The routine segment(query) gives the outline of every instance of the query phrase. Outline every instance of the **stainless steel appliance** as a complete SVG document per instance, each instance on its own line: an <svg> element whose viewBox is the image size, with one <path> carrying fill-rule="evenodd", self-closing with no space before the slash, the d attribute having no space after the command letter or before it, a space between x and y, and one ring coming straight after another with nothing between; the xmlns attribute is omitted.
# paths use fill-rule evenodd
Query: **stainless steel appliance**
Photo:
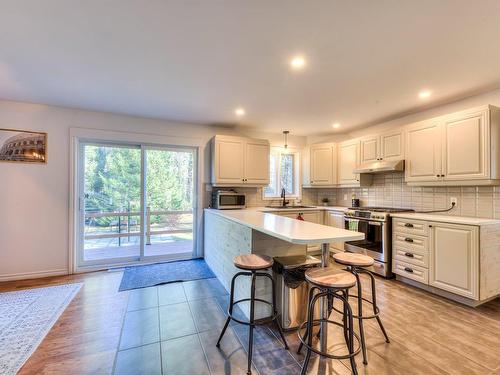
<svg viewBox="0 0 500 375"><path fill-rule="evenodd" d="M409 209L405 209L382 207L361 207L357 208L352 208L346 211L344 215L345 229L356 230L365 234L365 239L356 241L351 241L345 242L344 247L346 251L365 254L371 256L375 261L372 271L385 277L392 277L391 263L392 255L392 222L390 214L398 212L408 212L413 210Z"/></svg>
<svg viewBox="0 0 500 375"><path fill-rule="evenodd" d="M295 329L306 320L308 301L309 285L303 278L303 273L307 268L321 266L321 260L311 256L287 256L283 257L274 257L273 273L276 286L277 309L280 314L280 322L284 330ZM315 318L319 318L319 307L315 313ZM290 283L295 284L292 289Z"/></svg>
<svg viewBox="0 0 500 375"><path fill-rule="evenodd" d="M368 162L360 165L352 172L359 174L372 174L394 172L400 172L404 171L405 167L405 160L391 160L389 161L378 161Z"/></svg>
<svg viewBox="0 0 500 375"><path fill-rule="evenodd" d="M242 209L246 207L246 198L245 194L240 194L233 190L219 190L212 193L212 200L211 207L217 209L223 210L224 209Z"/></svg>

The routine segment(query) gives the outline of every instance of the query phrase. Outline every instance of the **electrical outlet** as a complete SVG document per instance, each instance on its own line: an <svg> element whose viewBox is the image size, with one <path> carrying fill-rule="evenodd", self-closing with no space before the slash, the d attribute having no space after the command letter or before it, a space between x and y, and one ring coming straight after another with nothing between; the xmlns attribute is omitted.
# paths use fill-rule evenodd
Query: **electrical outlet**
<svg viewBox="0 0 500 375"><path fill-rule="evenodd" d="M458 202L458 199L455 197L450 197L450 204L453 205L457 206Z"/></svg>
<svg viewBox="0 0 500 375"><path fill-rule="evenodd" d="M344 194L343 199L345 202L347 199L347 194Z"/></svg>

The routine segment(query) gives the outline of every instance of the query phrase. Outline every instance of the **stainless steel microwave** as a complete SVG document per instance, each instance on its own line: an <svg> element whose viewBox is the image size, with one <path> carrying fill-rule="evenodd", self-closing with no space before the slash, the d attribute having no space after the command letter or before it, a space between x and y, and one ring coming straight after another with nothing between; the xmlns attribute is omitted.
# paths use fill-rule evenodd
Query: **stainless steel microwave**
<svg viewBox="0 0 500 375"><path fill-rule="evenodd" d="M212 202L211 207L217 209L242 209L246 207L246 198L245 194L241 194L233 191L228 191L220 190L212 193Z"/></svg>

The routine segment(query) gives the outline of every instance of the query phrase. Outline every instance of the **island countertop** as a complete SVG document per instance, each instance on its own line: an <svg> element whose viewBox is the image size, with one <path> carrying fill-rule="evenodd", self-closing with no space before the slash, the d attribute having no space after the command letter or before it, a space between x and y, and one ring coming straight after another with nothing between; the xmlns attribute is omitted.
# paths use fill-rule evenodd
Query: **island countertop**
<svg viewBox="0 0 500 375"><path fill-rule="evenodd" d="M204 209L207 214L217 215L273 237L295 244L300 244L304 245L361 240L365 238L363 233L341 229L319 224L294 219L254 210L226 210Z"/></svg>

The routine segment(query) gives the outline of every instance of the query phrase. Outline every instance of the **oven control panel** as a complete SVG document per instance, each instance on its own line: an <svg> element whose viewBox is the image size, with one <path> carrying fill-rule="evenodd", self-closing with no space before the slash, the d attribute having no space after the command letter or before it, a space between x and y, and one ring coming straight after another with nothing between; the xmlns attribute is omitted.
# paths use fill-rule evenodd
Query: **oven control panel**
<svg viewBox="0 0 500 375"><path fill-rule="evenodd" d="M389 216L389 214L384 212L376 212L361 210L347 210L345 213L345 217L348 218L364 219L380 221L387 221Z"/></svg>

